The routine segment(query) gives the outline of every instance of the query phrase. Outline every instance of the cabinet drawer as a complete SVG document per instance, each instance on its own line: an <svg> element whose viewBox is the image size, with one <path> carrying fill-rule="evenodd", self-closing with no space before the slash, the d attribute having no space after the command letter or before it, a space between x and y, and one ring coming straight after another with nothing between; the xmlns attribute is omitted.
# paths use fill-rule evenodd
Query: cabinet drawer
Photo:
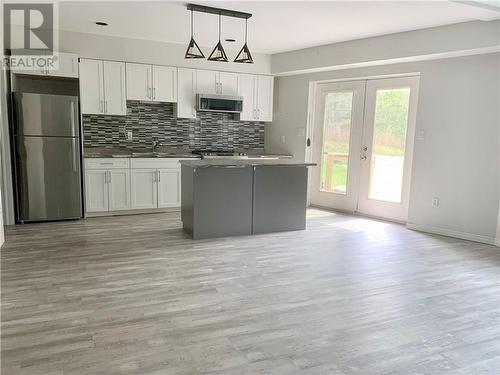
<svg viewBox="0 0 500 375"><path fill-rule="evenodd" d="M85 169L112 169L125 168L129 168L129 164L130 160L129 158L85 158Z"/></svg>
<svg viewBox="0 0 500 375"><path fill-rule="evenodd" d="M131 160L131 169L141 169L145 168L156 169L168 169L173 168L180 169L180 164L178 161L182 159L174 158L137 158Z"/></svg>

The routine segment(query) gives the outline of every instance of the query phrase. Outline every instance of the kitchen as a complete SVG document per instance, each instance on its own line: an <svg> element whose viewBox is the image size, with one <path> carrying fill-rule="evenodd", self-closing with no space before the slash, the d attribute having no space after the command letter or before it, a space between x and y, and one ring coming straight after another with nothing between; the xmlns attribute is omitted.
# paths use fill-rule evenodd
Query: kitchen
<svg viewBox="0 0 500 375"><path fill-rule="evenodd" d="M336 374L496 374L500 368L497 327L500 224L499 86L500 82L500 8L490 2L423 2L265 1L184 3L177 1L49 1L45 3L4 3L4 68L0 73L0 217L5 225L5 242L0 246L1 296L1 374Z"/></svg>

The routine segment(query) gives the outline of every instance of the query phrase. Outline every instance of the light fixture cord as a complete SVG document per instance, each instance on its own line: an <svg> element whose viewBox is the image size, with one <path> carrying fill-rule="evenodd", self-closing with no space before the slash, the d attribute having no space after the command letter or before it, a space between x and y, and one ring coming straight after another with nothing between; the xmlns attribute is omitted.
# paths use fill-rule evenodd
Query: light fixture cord
<svg viewBox="0 0 500 375"><path fill-rule="evenodd" d="M219 12L219 41L220 43L221 33L221 12Z"/></svg>
<svg viewBox="0 0 500 375"><path fill-rule="evenodd" d="M247 44L247 29L248 17L245 17L246 22L245 23L245 44Z"/></svg>
<svg viewBox="0 0 500 375"><path fill-rule="evenodd" d="M191 8L191 38L193 38L193 11Z"/></svg>

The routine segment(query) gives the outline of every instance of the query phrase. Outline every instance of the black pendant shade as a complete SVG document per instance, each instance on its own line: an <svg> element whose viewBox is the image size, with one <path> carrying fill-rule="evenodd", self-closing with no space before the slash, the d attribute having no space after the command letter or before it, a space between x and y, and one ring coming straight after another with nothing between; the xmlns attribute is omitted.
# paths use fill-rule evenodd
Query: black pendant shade
<svg viewBox="0 0 500 375"><path fill-rule="evenodd" d="M218 41L208 58L209 61L224 62L229 62L221 41L221 17L222 15L235 18L245 18L245 42L235 59L234 62L239 63L254 63L253 59L247 44L248 18L252 17L253 14L239 11L194 4L187 4L187 9L191 11L191 37L185 56L186 59L204 58L205 56L194 39L193 34L193 11L198 12L218 15L219 18Z"/></svg>
<svg viewBox="0 0 500 375"><path fill-rule="evenodd" d="M203 53L194 39L193 34L193 10L191 10L191 38L186 51L185 57L186 59L190 59L205 58L204 54Z"/></svg>
<svg viewBox="0 0 500 375"><path fill-rule="evenodd" d="M223 48L221 41L221 15L219 12L219 39L217 44L213 50L208 58L209 61L226 62L228 62L227 56Z"/></svg>
<svg viewBox="0 0 500 375"><path fill-rule="evenodd" d="M244 45L236 57L234 61L234 62L239 63L248 63L252 64L254 63L251 54L247 45L247 26L248 18L246 18L245 21L245 43Z"/></svg>

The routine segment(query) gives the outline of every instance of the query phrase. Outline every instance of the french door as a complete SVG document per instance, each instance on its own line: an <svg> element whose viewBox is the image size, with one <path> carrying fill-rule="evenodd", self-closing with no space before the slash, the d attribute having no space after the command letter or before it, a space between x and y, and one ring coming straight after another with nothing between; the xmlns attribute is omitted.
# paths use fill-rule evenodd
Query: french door
<svg viewBox="0 0 500 375"><path fill-rule="evenodd" d="M410 182L419 77L402 77L382 79L318 84L316 90L312 156L317 165L312 171L311 180L311 204L319 206L353 212L400 221L407 221Z"/></svg>

